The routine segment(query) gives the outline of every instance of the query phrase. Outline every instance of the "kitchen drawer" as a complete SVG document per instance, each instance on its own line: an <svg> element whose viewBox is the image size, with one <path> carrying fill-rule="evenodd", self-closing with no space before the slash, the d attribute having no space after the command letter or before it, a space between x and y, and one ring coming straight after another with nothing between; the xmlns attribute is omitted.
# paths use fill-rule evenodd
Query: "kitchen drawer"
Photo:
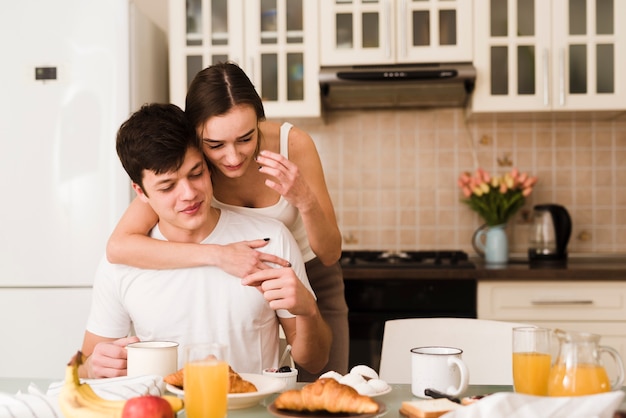
<svg viewBox="0 0 626 418"><path fill-rule="evenodd" d="M526 322L543 321L626 321L626 282L585 281L581 282L548 282L526 281L502 282L479 282L477 296L478 318Z"/></svg>

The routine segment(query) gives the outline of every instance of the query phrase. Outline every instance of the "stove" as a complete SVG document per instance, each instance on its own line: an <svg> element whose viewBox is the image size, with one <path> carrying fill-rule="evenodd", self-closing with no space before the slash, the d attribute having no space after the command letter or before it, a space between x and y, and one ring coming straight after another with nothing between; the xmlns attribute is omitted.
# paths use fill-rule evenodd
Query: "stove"
<svg viewBox="0 0 626 418"><path fill-rule="evenodd" d="M457 250L410 251L383 251L361 250L355 250L353 251L343 251L340 262L342 267L377 268L395 268L428 269L444 268L451 269L474 269L475 265L468 259L467 253Z"/></svg>
<svg viewBox="0 0 626 418"><path fill-rule="evenodd" d="M342 252L340 263L344 272L344 277L351 276L344 280L346 302L349 309L350 345L349 368L359 364L366 364L378 371L379 366L385 322L392 319L430 317L456 317L477 318L476 302L477 283L472 270L476 268L465 252L454 250L424 251L371 251L355 250Z"/></svg>

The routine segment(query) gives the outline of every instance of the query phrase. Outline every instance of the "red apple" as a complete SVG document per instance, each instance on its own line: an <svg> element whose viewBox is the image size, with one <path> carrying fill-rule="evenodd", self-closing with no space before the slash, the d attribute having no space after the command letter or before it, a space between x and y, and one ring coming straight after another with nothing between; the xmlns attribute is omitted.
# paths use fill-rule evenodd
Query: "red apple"
<svg viewBox="0 0 626 418"><path fill-rule="evenodd" d="M132 398L126 401L122 413L122 418L174 418L174 413L171 406L167 400L158 396L146 395Z"/></svg>

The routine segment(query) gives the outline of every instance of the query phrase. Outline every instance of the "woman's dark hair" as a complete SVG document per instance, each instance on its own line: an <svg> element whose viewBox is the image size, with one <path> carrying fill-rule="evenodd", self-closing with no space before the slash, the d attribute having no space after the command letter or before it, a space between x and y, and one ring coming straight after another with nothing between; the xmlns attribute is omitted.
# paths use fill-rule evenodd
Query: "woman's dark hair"
<svg viewBox="0 0 626 418"><path fill-rule="evenodd" d="M231 62L214 64L200 71L193 79L188 89L185 106L185 113L192 126L196 129L210 117L224 115L237 105L248 104L254 108L258 121L266 120L262 101L250 80L245 73L238 65Z"/></svg>

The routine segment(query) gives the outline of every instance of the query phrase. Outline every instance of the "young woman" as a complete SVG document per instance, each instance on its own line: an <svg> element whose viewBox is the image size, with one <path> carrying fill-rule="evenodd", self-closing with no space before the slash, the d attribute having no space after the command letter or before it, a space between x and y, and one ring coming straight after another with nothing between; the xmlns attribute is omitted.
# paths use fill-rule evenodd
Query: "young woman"
<svg viewBox="0 0 626 418"><path fill-rule="evenodd" d="M341 252L341 236L337 224L332 203L326 185L320 159L312 139L308 134L286 123L282 125L266 121L262 101L245 73L234 63L212 65L198 73L189 87L185 112L202 142L204 153L211 166L214 191L214 206L244 213L273 217L283 222L293 234L303 255L309 280L317 296L319 309L332 331L333 339L329 362L321 373L332 370L345 374L348 366L348 324L342 272L338 262ZM215 246L173 243L154 240L146 236L158 219L149 206L135 199L129 207L110 238L106 253L111 262L147 268L175 268L210 264L217 266L234 275L243 277L259 269L268 268L267 262L284 265L288 262L258 251L266 243L261 236L258 240L238 243L227 246ZM299 368L299 381L312 381L318 377Z"/></svg>

